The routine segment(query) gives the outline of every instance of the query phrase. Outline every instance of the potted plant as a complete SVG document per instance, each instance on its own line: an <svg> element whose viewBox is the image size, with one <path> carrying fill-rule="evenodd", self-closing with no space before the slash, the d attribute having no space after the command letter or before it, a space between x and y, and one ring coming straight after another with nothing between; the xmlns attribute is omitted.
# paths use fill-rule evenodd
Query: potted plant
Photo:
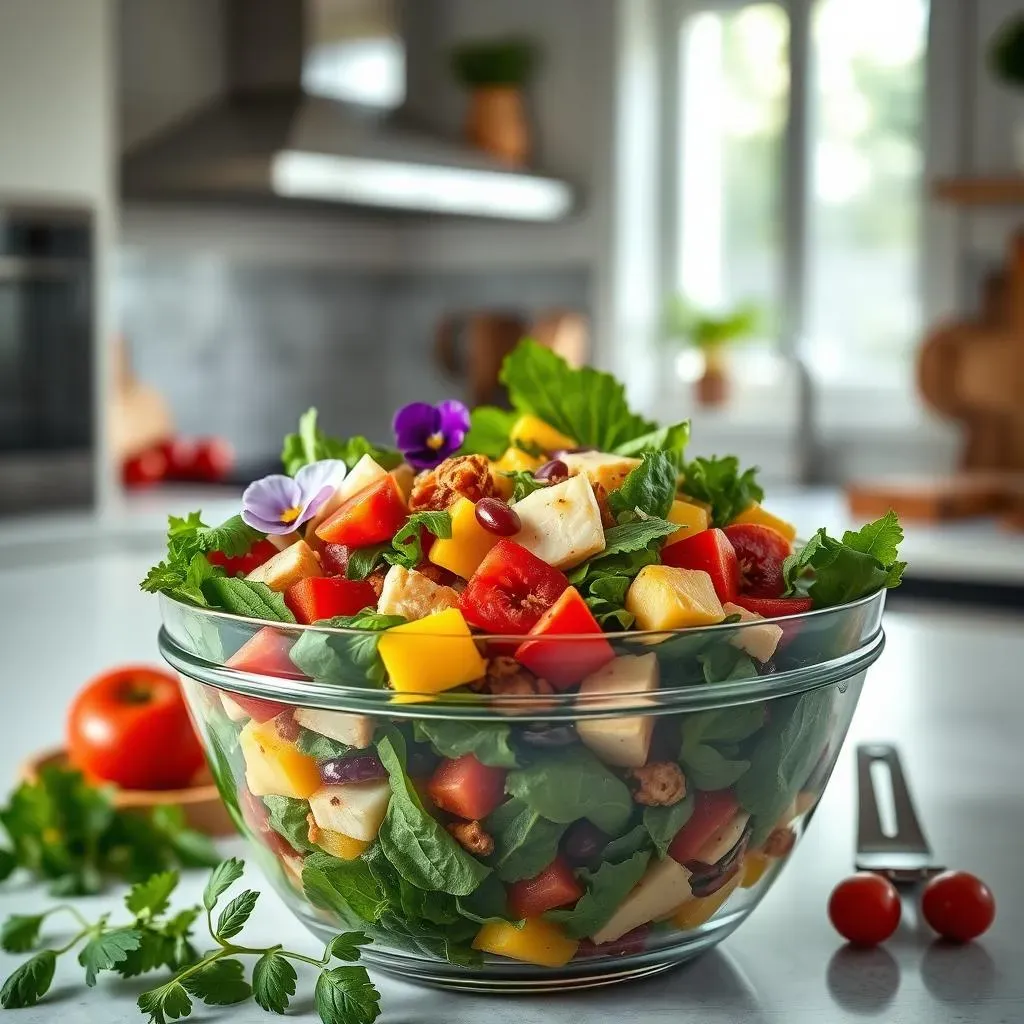
<svg viewBox="0 0 1024 1024"><path fill-rule="evenodd" d="M531 142L524 101L523 89L535 66L537 50L529 40L510 38L464 43L454 49L452 56L452 66L457 79L472 92L466 125L466 137L474 145L512 166L523 166L528 162L531 152Z"/></svg>
<svg viewBox="0 0 1024 1024"><path fill-rule="evenodd" d="M730 310L717 314L702 310L682 296L675 296L670 304L667 319L667 334L672 340L691 345L699 351L703 362L702 372L695 382L695 393L698 403L705 406L716 406L725 402L729 394L729 377L728 350L730 346L753 335L760 325L761 317L758 308L751 302L740 303Z"/></svg>
<svg viewBox="0 0 1024 1024"><path fill-rule="evenodd" d="M1024 15L1016 15L1003 24L993 38L989 48L989 67L995 78L1010 87L1019 90L1024 90ZM1013 136L1014 156L1018 170L1024 171L1024 119L1018 118Z"/></svg>

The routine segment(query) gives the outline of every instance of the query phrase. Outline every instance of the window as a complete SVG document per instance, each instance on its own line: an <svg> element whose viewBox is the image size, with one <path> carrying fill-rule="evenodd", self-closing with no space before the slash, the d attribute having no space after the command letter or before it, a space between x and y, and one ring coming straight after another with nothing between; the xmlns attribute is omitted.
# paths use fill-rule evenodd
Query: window
<svg viewBox="0 0 1024 1024"><path fill-rule="evenodd" d="M685 4L678 37L679 86L676 207L673 286L698 306L716 309L753 299L764 311L765 333L772 343L802 351L816 380L852 384L905 374L920 336L921 316L918 278L924 67L929 0L785 0L745 3L707 1Z"/></svg>

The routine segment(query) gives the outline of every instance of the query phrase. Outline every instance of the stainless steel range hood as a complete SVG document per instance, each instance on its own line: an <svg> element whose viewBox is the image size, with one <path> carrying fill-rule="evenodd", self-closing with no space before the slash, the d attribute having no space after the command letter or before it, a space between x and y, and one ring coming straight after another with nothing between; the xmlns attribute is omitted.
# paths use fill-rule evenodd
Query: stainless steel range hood
<svg viewBox="0 0 1024 1024"><path fill-rule="evenodd" d="M510 169L475 150L416 129L404 114L404 53L391 0L227 0L225 34L229 88L223 99L126 154L122 166L122 192L128 199L301 200L394 210L540 221L561 220L573 206L572 188L560 179Z"/></svg>

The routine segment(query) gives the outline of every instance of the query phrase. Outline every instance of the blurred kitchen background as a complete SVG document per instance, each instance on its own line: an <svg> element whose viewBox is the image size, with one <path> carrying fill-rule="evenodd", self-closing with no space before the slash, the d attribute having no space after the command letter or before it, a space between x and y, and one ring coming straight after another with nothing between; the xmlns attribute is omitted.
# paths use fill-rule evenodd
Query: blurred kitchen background
<svg viewBox="0 0 1024 1024"><path fill-rule="evenodd" d="M274 470L282 436L312 404L328 432L389 439L392 410L411 399L501 400L495 376L501 355L525 334L622 376L637 407L661 419L692 417L695 453L734 453L761 467L771 507L808 530L898 508L908 521L909 594L1018 605L1024 603L1024 300L1024 107L1024 5L1003 0L133 0L0 0L0 514L0 537L22 542L28 513L43 536L55 520L113 544L134 531L153 539L168 511L229 508L244 480Z"/></svg>

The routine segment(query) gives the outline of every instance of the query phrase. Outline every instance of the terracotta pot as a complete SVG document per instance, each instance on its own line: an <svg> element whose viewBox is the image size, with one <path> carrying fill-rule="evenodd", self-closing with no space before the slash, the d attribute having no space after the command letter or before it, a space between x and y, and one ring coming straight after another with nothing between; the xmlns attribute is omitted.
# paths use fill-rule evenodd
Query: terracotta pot
<svg viewBox="0 0 1024 1024"><path fill-rule="evenodd" d="M729 369L726 352L722 347L703 349L704 371L695 383L695 394L698 404L705 406L717 406L725 403L729 397L730 389Z"/></svg>
<svg viewBox="0 0 1024 1024"><path fill-rule="evenodd" d="M472 144L511 166L524 166L530 157L530 135L522 92L517 86L479 87L472 92L466 126L466 137Z"/></svg>

